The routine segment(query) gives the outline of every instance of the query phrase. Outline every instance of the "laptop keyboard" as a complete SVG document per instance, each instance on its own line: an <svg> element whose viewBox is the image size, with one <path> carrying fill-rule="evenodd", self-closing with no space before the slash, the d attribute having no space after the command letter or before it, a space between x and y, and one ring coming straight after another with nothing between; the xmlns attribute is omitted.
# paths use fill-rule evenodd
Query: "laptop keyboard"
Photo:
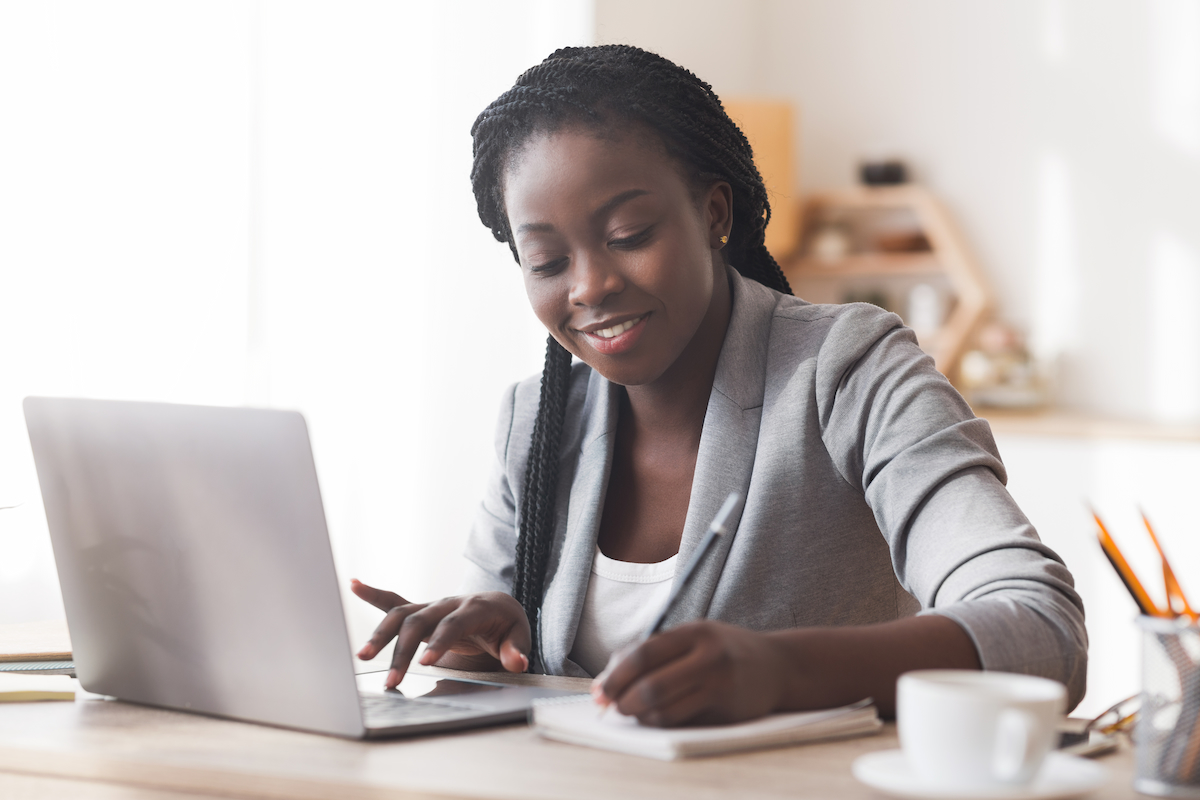
<svg viewBox="0 0 1200 800"><path fill-rule="evenodd" d="M360 694L360 702L363 709L365 725L370 728L383 728L439 722L444 722L480 716L484 712L480 709L450 705L424 700L417 702L398 694Z"/></svg>

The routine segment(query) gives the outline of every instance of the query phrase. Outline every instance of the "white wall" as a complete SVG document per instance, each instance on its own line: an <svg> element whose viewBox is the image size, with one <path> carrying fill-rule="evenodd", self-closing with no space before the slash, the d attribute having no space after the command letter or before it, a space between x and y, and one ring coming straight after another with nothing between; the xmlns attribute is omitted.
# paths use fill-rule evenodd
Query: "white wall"
<svg viewBox="0 0 1200 800"><path fill-rule="evenodd" d="M19 505L0 514L0 621L62 617L61 603L20 405L25 394L145 398L224 404L241 402L245 368L246 250L249 217L247 125L250 99L247 76L250 31L239 3L12 3L0 4L0 318L0 506Z"/></svg>
<svg viewBox="0 0 1200 800"><path fill-rule="evenodd" d="M768 6L760 0L659 0L594 0L596 43L633 44L659 53L683 65L711 84L718 93L749 95L762 93L768 66L763 49L767 44Z"/></svg>
<svg viewBox="0 0 1200 800"><path fill-rule="evenodd" d="M696 71L721 93L781 96L794 100L802 113L800 174L805 190L846 185L862 155L889 153L900 155L948 203L996 289L1003 316L1027 331L1042 354L1061 359L1061 400L1066 405L1117 416L1200 421L1200 85L1200 0L743 0L735 4L713 2L596 0L597 34L601 41L625 41L655 49Z"/></svg>
<svg viewBox="0 0 1200 800"><path fill-rule="evenodd" d="M422 600L454 591L461 568L461 552L490 464L495 416L503 387L540 369L546 333L531 313L511 254L478 221L470 188L471 124L479 111L554 47L591 40L591 5L585 0L524 0L441 3L154 0L0 2L0 480L0 516L0 622L60 617L62 609L19 401L27 394L45 394L296 408L307 415L339 571ZM350 598L348 606L356 639L374 626L379 614Z"/></svg>

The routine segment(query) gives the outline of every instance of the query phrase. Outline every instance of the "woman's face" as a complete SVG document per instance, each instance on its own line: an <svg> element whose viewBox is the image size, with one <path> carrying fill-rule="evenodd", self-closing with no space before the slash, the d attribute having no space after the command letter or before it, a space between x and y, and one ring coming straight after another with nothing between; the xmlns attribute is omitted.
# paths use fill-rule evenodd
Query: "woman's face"
<svg viewBox="0 0 1200 800"><path fill-rule="evenodd" d="M729 184L716 183L697 200L674 161L646 135L627 134L605 139L588 130L569 129L534 137L515 156L504 177L504 201L534 314L562 346L613 382L628 386L652 384L674 365L704 327L719 324L722 338L727 318L713 312L715 282L725 280L719 237L728 234L732 211Z"/></svg>

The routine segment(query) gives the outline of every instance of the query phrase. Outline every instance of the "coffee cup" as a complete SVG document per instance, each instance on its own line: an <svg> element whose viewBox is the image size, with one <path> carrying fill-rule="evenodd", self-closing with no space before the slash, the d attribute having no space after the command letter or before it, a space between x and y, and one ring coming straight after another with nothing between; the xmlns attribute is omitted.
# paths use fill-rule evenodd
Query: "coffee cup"
<svg viewBox="0 0 1200 800"><path fill-rule="evenodd" d="M973 790L1024 786L1033 780L1056 740L1058 724L1066 709L1066 688L1050 679L1009 673L956 670L922 670L901 675L897 689L897 727L902 751L912 773L928 788L946 790Z"/></svg>

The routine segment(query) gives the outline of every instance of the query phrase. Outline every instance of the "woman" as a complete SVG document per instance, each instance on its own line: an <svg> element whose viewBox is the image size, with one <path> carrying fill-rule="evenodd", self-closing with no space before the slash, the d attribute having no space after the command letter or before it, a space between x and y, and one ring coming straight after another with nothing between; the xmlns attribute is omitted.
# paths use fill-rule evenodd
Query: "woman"
<svg viewBox="0 0 1200 800"><path fill-rule="evenodd" d="M591 676L638 634L669 589L676 559L686 559L730 490L747 498L662 632L634 649L594 684L598 700L653 725L740 720L777 710L828 707L873 695L885 715L893 710L896 676L915 668L988 668L1046 675L1067 683L1073 706L1083 695L1086 661L1082 606L1065 565L1042 543L1003 487L1004 471L986 422L976 419L896 316L866 305L817 306L792 297L786 279L762 244L770 207L749 146L708 85L663 58L628 46L562 49L526 73L475 121L473 182L481 219L519 262L532 308L550 333L544 375L512 387L500 415L495 475L468 544L469 593L424 605L354 582L355 593L389 613L359 656L371 659L392 637L397 639L388 685L397 684L421 641L428 641L422 664Z"/></svg>

